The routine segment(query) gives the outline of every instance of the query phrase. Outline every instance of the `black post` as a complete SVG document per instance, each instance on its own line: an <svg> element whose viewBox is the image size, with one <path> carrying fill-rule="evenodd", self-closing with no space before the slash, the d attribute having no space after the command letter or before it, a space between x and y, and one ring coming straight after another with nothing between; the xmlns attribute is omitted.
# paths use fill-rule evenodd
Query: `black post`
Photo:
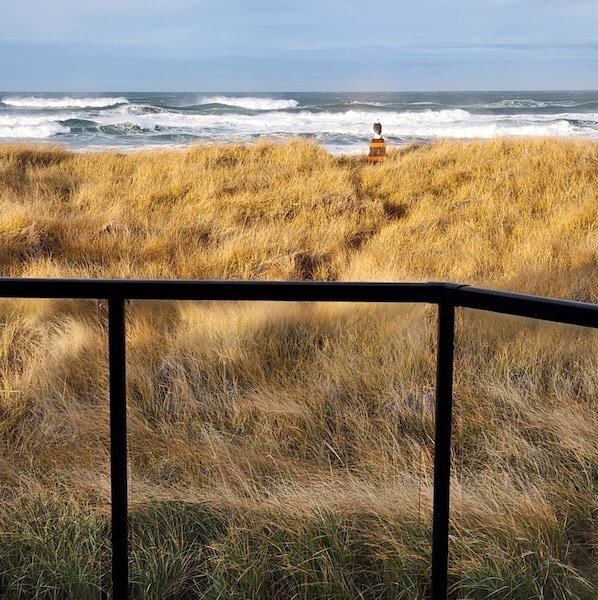
<svg viewBox="0 0 598 600"><path fill-rule="evenodd" d="M453 302L441 301L439 307L437 354L436 408L435 433L433 523L432 560L432 600L446 600L448 592L448 561L449 539L451 437L452 421L452 399L454 340L454 322L455 308Z"/></svg>
<svg viewBox="0 0 598 600"><path fill-rule="evenodd" d="M108 337L109 347L110 403L110 437L111 483L112 551L112 583L114 600L126 600L128 593L128 533L127 454L126 393L125 324L124 299L119 297L109 298Z"/></svg>

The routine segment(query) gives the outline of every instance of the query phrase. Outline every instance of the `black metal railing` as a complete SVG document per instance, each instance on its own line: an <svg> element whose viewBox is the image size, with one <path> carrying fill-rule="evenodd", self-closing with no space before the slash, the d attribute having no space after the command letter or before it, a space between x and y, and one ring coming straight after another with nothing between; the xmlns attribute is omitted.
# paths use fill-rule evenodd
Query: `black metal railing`
<svg viewBox="0 0 598 600"><path fill-rule="evenodd" d="M446 600L448 591L449 513L452 413L453 354L455 330L455 307L462 307L594 328L598 328L598 305L503 292L449 283L268 282L260 281L172 281L120 280L26 279L0 278L0 298L33 298L104 299L108 301L110 401L111 520L112 528L112 587L114 600L126 600L128 593L128 497L127 482L125 300L194 300L362 302L397 303L430 303L438 306L438 322L433 503L432 562L431 584L432 600Z"/></svg>

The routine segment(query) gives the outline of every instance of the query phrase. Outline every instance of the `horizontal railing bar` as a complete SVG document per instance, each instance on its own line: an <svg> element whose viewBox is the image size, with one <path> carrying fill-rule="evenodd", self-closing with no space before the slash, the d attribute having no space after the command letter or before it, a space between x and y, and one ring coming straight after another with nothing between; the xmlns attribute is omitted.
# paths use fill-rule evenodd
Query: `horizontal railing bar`
<svg viewBox="0 0 598 600"><path fill-rule="evenodd" d="M386 282L268 281L171 280L67 279L14 278L0 278L0 298L69 298L84 299L112 297L133 300L299 301L430 303L437 304L442 301L450 301L456 306L576 325L598 328L598 305L481 288L444 282L400 283Z"/></svg>
<svg viewBox="0 0 598 600"><path fill-rule="evenodd" d="M436 284L420 283L327 282L321 281L240 281L196 280L88 280L68 279L0 278L0 297L43 298L74 298L81 299L117 297L130 300L179 300L294 301L378 302L437 302Z"/></svg>
<svg viewBox="0 0 598 600"><path fill-rule="evenodd" d="M454 302L456 306L536 319L550 321L567 324L598 328L598 304L585 303L506 292L466 286L459 286L454 291Z"/></svg>
<svg viewBox="0 0 598 600"><path fill-rule="evenodd" d="M443 282L407 283L301 281L138 280L134 279L51 279L29 278L0 278L0 298L120 298L130 300L226 300L344 302L428 302L434 304L450 299L457 306L588 327L598 327L598 305L594 304L501 291Z"/></svg>

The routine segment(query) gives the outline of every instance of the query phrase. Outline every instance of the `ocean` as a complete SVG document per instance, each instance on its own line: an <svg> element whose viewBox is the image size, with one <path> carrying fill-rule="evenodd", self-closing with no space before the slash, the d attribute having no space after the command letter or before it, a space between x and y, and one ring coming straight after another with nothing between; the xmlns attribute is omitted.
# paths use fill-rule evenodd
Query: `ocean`
<svg viewBox="0 0 598 600"><path fill-rule="evenodd" d="M335 155L366 152L375 121L381 121L383 135L389 145L397 146L446 138L464 140L503 137L544 137L598 139L598 91L518 91L514 92L413 92L349 93L30 93L0 92L0 142L42 142L83 151L113 148L124 151L158 147L182 147L193 144L249 143L260 139L285 140L297 137L313 140Z"/></svg>

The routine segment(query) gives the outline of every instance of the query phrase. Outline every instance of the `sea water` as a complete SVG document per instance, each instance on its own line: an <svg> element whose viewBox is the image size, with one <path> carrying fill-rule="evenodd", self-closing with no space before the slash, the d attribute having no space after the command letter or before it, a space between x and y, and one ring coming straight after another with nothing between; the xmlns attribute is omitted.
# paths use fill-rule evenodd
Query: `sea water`
<svg viewBox="0 0 598 600"><path fill-rule="evenodd" d="M503 137L544 137L598 139L598 91L519 91L515 92L473 92L287 93L34 93L0 92L0 142L28 141L45 142L78 150L119 149L124 151L155 147L181 147L193 144L249 143L258 140L285 140L298 137L313 140L335 155L366 152L375 121L381 121L383 135L389 145L397 146L446 138L464 140Z"/></svg>

